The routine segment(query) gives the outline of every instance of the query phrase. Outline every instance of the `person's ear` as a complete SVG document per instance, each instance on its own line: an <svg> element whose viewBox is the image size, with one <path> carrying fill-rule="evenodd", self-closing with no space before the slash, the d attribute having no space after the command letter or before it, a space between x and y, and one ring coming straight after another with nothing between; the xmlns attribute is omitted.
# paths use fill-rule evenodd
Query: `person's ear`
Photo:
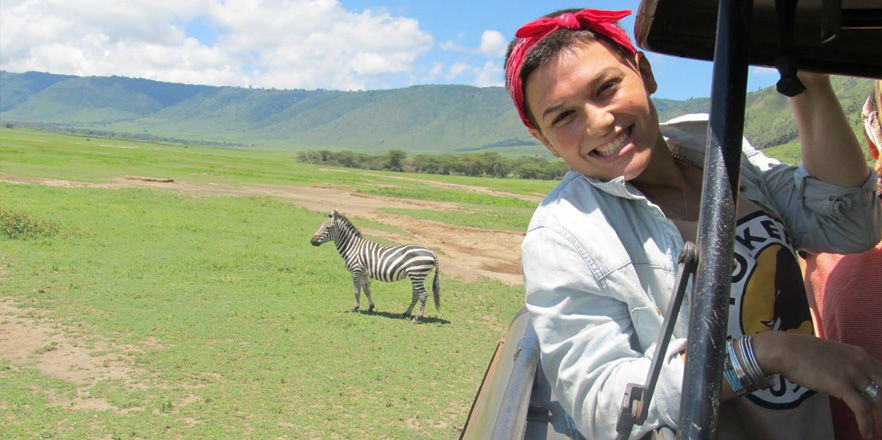
<svg viewBox="0 0 882 440"><path fill-rule="evenodd" d="M556 157L560 157L560 155L555 148L551 142L542 134L540 130L535 128L529 129L530 134L546 147L551 154Z"/></svg>
<svg viewBox="0 0 882 440"><path fill-rule="evenodd" d="M644 86L648 94L652 94L656 92L658 87L652 71L651 65L646 55L642 52L638 52L636 57L638 69L643 80Z"/></svg>

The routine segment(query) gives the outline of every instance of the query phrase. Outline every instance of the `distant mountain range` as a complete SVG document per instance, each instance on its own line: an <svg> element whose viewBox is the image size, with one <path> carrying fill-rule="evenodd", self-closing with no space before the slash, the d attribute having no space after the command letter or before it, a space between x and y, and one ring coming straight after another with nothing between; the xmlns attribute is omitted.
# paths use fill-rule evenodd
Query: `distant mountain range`
<svg viewBox="0 0 882 440"><path fill-rule="evenodd" d="M15 73L0 71L0 122L8 124L38 124L187 140L300 150L330 149L377 153L395 149L422 153L441 152L497 151L503 154L532 154L543 150L521 124L505 90L500 87L477 87L453 85L424 85L399 89L367 91L285 90L187 85L121 77L82 77L35 72ZM771 87L748 94L745 135L759 148L788 144L798 138L788 101ZM871 79L834 78L834 86L850 119L858 131L861 107L871 87ZM654 99L661 121L683 114L709 111L709 97L682 101Z"/></svg>

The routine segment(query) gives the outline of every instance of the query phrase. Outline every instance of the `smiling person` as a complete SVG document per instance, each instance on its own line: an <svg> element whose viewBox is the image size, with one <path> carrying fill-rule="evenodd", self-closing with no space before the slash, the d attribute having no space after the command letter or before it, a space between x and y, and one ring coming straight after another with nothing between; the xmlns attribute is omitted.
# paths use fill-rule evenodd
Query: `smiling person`
<svg viewBox="0 0 882 440"><path fill-rule="evenodd" d="M571 170L536 209L521 249L527 306L540 343L542 367L558 399L584 435L592 439L616 438L615 427L627 384L645 381L665 310L674 287L678 256L686 240L694 242L699 213L707 130L707 115L689 115L661 124L650 97L658 89L647 57L633 46L626 33L615 23L631 11L574 10L558 11L521 27L509 47L506 63L506 84L525 126L552 154L563 159ZM832 433L828 395L842 399L852 409L864 438L882 437L882 364L857 347L816 338L795 251L851 253L865 251L881 240L882 211L875 195L876 173L868 167L826 75L800 73L807 90L790 101L800 132L803 164L793 167L768 158L744 141L737 223L725 376L718 432L720 439L831 439ZM679 416L689 306L683 307L644 426L635 427L631 438L639 438L662 426L675 429Z"/></svg>

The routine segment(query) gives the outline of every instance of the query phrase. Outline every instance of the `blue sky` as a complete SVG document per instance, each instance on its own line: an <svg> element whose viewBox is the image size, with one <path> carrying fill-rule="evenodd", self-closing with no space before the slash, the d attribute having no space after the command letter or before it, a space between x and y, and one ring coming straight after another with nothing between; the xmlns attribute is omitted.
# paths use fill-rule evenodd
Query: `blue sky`
<svg viewBox="0 0 882 440"><path fill-rule="evenodd" d="M353 90L397 88L420 84L464 84L478 86L501 86L504 49L518 27L532 19L552 11L570 7L590 7L600 9L637 9L639 0L596 0L582 4L559 1L511 1L317 0L116 0L109 3L102 0L4 0L0 5L0 68L11 72L42 71L61 74L138 77L170 82L247 87ZM660 89L655 97L673 99L709 96L712 66L709 62L649 54ZM774 84L778 76L773 70L752 68L747 90L751 91ZM633 33L634 15L623 20L623 27Z"/></svg>
<svg viewBox="0 0 882 440"><path fill-rule="evenodd" d="M634 13L621 22L633 40L634 17L640 4L640 0L598 0L579 2L553 0L541 1L473 1L455 0L434 2L422 1L407 1L343 0L343 4L354 9L372 8L382 4L394 13L414 17L440 41L455 41L465 47L475 47L479 45L482 32L487 29L496 30L502 33L508 42L519 27L532 19L560 9L579 7L615 10L630 9ZM706 97L710 95L712 63L657 54L650 54L656 77L660 84L660 89L656 96L671 99L687 99L693 97ZM777 71L765 68L751 68L748 90L752 91L775 84L778 79ZM455 62L460 54L434 50L431 59ZM473 59L491 60L493 58L482 58L472 55Z"/></svg>

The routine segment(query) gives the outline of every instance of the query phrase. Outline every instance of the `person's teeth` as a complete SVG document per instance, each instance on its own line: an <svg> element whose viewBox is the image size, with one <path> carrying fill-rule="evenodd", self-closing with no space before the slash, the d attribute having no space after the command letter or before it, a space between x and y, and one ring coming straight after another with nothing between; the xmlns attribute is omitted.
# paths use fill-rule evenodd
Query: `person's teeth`
<svg viewBox="0 0 882 440"><path fill-rule="evenodd" d="M602 156L608 156L620 150L625 146L630 136L630 129L621 134L612 142L606 146L602 148L597 149L598 154Z"/></svg>

